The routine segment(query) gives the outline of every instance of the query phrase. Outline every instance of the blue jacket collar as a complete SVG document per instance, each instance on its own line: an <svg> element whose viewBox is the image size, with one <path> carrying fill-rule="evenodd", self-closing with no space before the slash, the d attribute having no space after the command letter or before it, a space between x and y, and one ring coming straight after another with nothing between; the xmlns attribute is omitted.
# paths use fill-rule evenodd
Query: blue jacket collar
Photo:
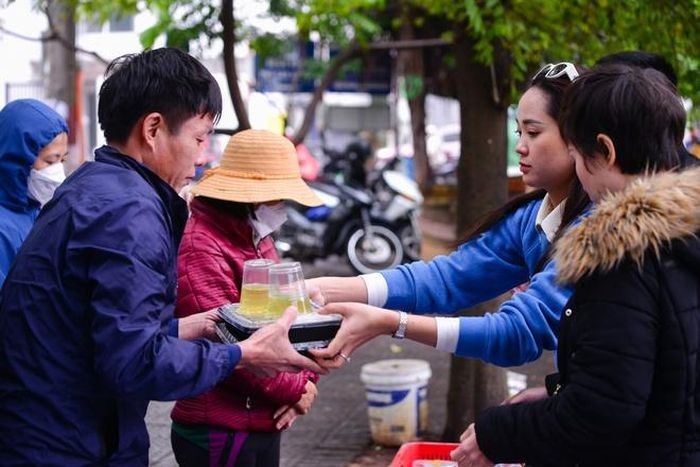
<svg viewBox="0 0 700 467"><path fill-rule="evenodd" d="M164 204L170 216L173 228L178 244L182 235L188 216L187 203L173 190L174 189L146 166L127 155L121 153L113 147L105 145L95 150L95 161L125 168L134 171L140 175L155 191Z"/></svg>

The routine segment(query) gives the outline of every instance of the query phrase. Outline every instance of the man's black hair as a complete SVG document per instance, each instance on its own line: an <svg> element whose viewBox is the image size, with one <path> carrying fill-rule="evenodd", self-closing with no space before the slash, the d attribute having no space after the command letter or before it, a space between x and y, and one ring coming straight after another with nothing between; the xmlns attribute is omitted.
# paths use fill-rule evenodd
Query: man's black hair
<svg viewBox="0 0 700 467"><path fill-rule="evenodd" d="M184 122L195 115L210 115L216 122L220 116L222 108L222 99L219 87L211 73L197 60L183 51L173 48L162 48L135 54L130 54L119 57L110 63L105 74L107 78L102 85L99 93L98 118L107 141L123 143L127 140L133 128L142 117L153 112L162 113L170 131L175 134Z"/></svg>
<svg viewBox="0 0 700 467"><path fill-rule="evenodd" d="M654 69L623 65L600 65L576 79L565 95L559 124L564 139L578 149L583 157L591 157L597 152L606 155L606 148L597 141L598 134L604 134L611 138L615 146L617 164L624 174L638 174L648 170L672 170L679 166L678 148L682 141L685 123L685 111L672 83L661 73Z"/></svg>
<svg viewBox="0 0 700 467"><path fill-rule="evenodd" d="M640 51L625 51L607 55L599 59L595 65L608 65L615 64L635 66L642 68L651 68L663 73L674 86L677 87L678 81L676 73L673 67L663 56L652 53Z"/></svg>

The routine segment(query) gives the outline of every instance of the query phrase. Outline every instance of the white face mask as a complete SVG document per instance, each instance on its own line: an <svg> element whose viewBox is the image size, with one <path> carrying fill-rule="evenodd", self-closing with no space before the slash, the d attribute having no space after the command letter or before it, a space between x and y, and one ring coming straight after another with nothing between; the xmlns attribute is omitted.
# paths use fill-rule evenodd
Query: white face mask
<svg viewBox="0 0 700 467"><path fill-rule="evenodd" d="M52 198L56 188L66 179L63 163L57 162L46 167L40 170L31 169L28 179L28 195L33 199L39 202L42 207Z"/></svg>
<svg viewBox="0 0 700 467"><path fill-rule="evenodd" d="M255 208L255 220L251 217L250 221L261 239L275 231L278 230L287 219L285 204L280 202L272 205L262 204Z"/></svg>

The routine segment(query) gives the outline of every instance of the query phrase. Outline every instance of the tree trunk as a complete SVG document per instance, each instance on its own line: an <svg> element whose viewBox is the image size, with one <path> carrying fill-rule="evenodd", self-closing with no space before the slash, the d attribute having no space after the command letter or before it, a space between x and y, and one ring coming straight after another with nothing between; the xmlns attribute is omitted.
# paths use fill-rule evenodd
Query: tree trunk
<svg viewBox="0 0 700 467"><path fill-rule="evenodd" d="M238 120L238 130L245 130L251 127L246 108L239 87L234 50L235 44L235 31L234 8L233 0L223 0L220 15L220 19L223 29L222 35L223 43L223 55L224 67L229 91L236 116Z"/></svg>
<svg viewBox="0 0 700 467"><path fill-rule="evenodd" d="M44 42L45 59L48 66L45 70L44 80L47 98L55 102L54 106L67 120L69 127L69 155L65 164L66 171L71 174L84 160L81 135L82 135L79 100L82 96L76 95L77 69L75 38L75 10L71 2L60 0L46 2L45 11L49 25L49 30L45 37L60 38L59 40L53 39Z"/></svg>
<svg viewBox="0 0 700 467"><path fill-rule="evenodd" d="M507 397L507 385L505 369L488 364L476 359L463 358L451 356L450 377L447 398L447 418L442 437L444 441L457 442L460 436L480 411L488 407L498 404ZM506 295L483 303L468 310L466 314L470 316L480 316L487 312L493 312L508 295Z"/></svg>
<svg viewBox="0 0 700 467"><path fill-rule="evenodd" d="M76 59L74 50L58 41L45 42L45 49L48 68L46 75L46 89L47 97L63 103L69 107L74 102L75 90ZM56 33L65 39L68 44L75 46L75 33L74 10L66 1L48 1L46 12L49 18L49 27L54 29L49 31L49 34Z"/></svg>
<svg viewBox="0 0 700 467"><path fill-rule="evenodd" d="M487 212L503 204L507 199L506 152L507 111L505 106L494 104L494 90L491 69L475 62L471 42L460 31L456 36L455 47L457 86L461 119L461 152L458 173L457 208L457 236ZM456 440L478 413L486 407L500 403L506 396L505 370L491 366L476 360L468 360L452 357L450 380L448 392L448 417L443 435L445 440ZM468 315L481 315L486 311L495 311L500 300L496 299L469 310Z"/></svg>
<svg viewBox="0 0 700 467"><path fill-rule="evenodd" d="M490 69L473 61L471 45L465 38L456 42L456 67L458 83L457 91L460 108L461 134L461 151L458 171L457 228L460 233L488 212L507 202L507 111L505 107L496 105L492 99L493 91Z"/></svg>
<svg viewBox="0 0 700 467"><path fill-rule="evenodd" d="M426 94L424 62L423 56L424 48L412 48L399 51L399 71L405 78L405 83L416 81L415 86L420 86L407 92L407 96L411 118L413 149L413 159L416 181L423 192L427 190L432 181L432 174L427 152L425 124L425 100ZM400 40L413 40L415 36L412 11L408 5L402 5L402 17L400 33Z"/></svg>

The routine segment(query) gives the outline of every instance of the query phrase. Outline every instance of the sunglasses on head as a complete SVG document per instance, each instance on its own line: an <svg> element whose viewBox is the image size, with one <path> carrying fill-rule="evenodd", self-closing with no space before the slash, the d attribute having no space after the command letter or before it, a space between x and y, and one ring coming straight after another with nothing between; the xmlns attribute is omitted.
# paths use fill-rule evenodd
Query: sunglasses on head
<svg viewBox="0 0 700 467"><path fill-rule="evenodd" d="M569 78L570 81L573 81L580 75L576 69L575 65L569 62L561 62L554 64L547 64L536 73L533 79L536 79L542 77L549 79L553 79L561 77L565 75Z"/></svg>

